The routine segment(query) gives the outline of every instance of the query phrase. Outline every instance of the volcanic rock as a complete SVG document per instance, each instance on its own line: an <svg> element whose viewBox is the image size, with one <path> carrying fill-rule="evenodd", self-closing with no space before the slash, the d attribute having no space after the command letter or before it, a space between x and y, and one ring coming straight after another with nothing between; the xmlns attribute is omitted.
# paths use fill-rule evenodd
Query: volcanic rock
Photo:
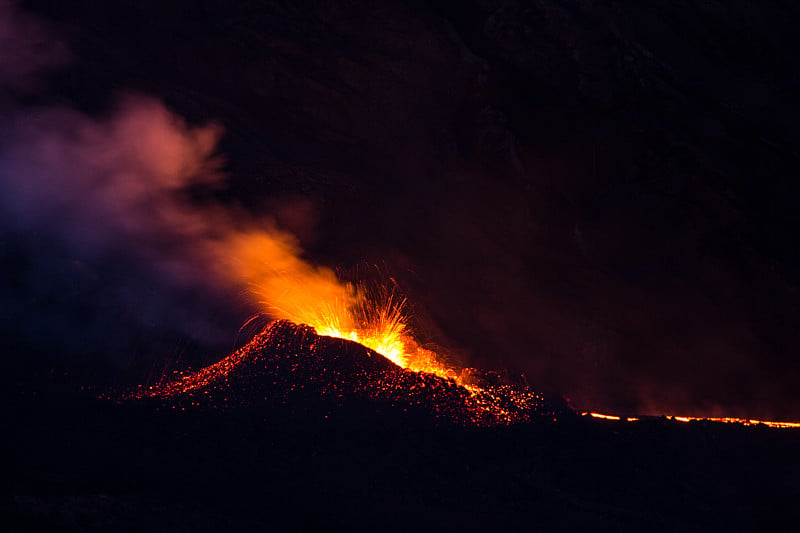
<svg viewBox="0 0 800 533"><path fill-rule="evenodd" d="M377 412L386 409L422 412L436 419L459 423L474 423L480 425L525 422L539 417L556 415L542 396L526 386L506 384L460 385L454 380L423 372L416 372L399 367L378 353L355 342L318 335L312 327L276 320L244 347L218 362L196 372L181 373L156 385L140 389L127 398L155 401L176 409L227 409L287 406L293 410L322 405L329 410L345 403L367 401Z"/></svg>

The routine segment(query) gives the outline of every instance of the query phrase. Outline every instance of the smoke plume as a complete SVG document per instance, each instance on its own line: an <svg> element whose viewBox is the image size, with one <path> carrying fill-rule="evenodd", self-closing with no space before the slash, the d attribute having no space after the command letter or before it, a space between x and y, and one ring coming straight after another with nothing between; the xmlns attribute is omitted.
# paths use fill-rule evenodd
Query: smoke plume
<svg viewBox="0 0 800 533"><path fill-rule="evenodd" d="M152 97L127 94L105 117L96 118L66 107L22 107L5 101L0 147L0 223L5 271L0 309L12 328L37 347L71 353L115 353L125 358L133 349L153 349L143 338L176 335L206 346L230 348L240 323L260 308L250 293L255 285L277 315L289 305L314 306L323 294L347 303L354 294L329 271L304 262L296 237L277 228L270 216L255 216L237 207L209 200L198 202L196 193L224 187L226 178L215 150L223 129L218 125L191 126ZM16 90L43 67L59 64L61 55L52 53L34 20L20 15L5 1L0 6L0 84ZM291 203L282 202L279 218L311 218L307 202L293 211ZM287 275L308 289L304 302L285 304L293 298Z"/></svg>

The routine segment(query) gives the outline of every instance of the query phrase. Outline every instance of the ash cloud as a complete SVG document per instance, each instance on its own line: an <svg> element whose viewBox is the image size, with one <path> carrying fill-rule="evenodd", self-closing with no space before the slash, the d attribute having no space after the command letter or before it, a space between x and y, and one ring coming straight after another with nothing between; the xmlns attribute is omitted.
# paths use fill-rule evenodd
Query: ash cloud
<svg viewBox="0 0 800 533"><path fill-rule="evenodd" d="M0 145L0 251L4 263L0 307L6 327L34 349L53 355L90 357L124 366L136 352L175 351L181 342L191 342L218 354L230 349L240 324L257 310L247 296L249 280L237 279L233 243L240 247L243 236L256 236L264 242L281 243L271 260L303 264L295 237L277 229L268 217L258 219L239 208L208 200L199 202L196 195L226 186L216 147L223 129L217 125L190 126L153 97L127 94L104 117L93 117L67 107L22 107L9 96L3 100ZM41 29L36 20L15 10L9 2L0 3L0 88L19 92L45 68L62 64L64 54ZM276 218L311 232L314 217L313 208L303 201L295 210L291 201L281 203ZM146 359L163 358L166 354L146 353ZM307 264L311 276L321 271Z"/></svg>
<svg viewBox="0 0 800 533"><path fill-rule="evenodd" d="M220 285L212 281L210 259L197 244L211 238L227 224L213 209L193 210L182 194L189 186L214 184L219 177L213 153L220 130L214 126L189 128L153 99L129 96L109 118L96 120L69 109L51 109L17 112L0 140L1 223L8 234L25 237L22 253L28 265L24 276L30 289L57 300L73 290L68 284L82 278L83 283L102 285L99 295L103 306L134 314L144 325L172 328L201 341L220 341L227 336L209 321L211 301L202 302L206 288ZM87 297L86 289L77 290L79 298Z"/></svg>

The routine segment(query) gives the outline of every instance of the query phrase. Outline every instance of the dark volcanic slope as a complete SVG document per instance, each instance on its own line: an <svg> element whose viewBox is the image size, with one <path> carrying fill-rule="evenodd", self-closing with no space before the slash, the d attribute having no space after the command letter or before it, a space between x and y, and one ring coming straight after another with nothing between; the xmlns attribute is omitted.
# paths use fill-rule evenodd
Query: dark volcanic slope
<svg viewBox="0 0 800 533"><path fill-rule="evenodd" d="M461 423L476 423L480 425L526 422L545 416L552 418L558 415L542 396L526 386L487 381L468 389L450 379L400 368L380 354L354 342L317 335L312 328L283 321L275 321L244 347L219 362L195 372L183 374L150 387L140 389L132 397L155 399L175 408L243 408L263 405L273 407L281 405L301 409L321 402L331 407L342 403L367 400L378 410L385 407L421 411L433 417Z"/></svg>

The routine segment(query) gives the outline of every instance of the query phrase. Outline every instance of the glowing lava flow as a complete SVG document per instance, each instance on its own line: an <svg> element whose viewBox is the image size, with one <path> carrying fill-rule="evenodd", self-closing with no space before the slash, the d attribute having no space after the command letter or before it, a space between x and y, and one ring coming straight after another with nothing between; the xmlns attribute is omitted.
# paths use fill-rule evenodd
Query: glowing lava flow
<svg viewBox="0 0 800 533"><path fill-rule="evenodd" d="M800 422L771 421L731 417L700 417L678 416L667 416L666 418L674 421L686 423L694 421L706 421L722 423L737 424L748 426L754 426L761 425L776 428L800 428ZM626 418L615 415L611 415L594 412L583 412L582 415L604 420L634 422L640 419L637 417L630 417Z"/></svg>

